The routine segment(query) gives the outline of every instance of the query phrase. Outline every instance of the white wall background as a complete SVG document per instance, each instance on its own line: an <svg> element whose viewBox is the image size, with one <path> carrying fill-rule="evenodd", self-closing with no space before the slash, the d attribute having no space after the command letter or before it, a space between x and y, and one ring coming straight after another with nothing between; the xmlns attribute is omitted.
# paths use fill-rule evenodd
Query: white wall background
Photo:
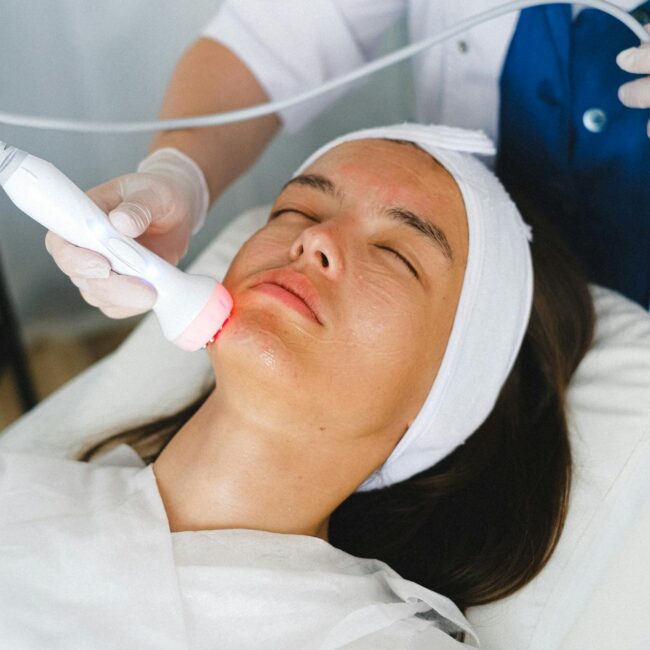
<svg viewBox="0 0 650 650"><path fill-rule="evenodd" d="M175 63L220 5L220 0L28 0L2 0L0 6L0 41L3 45L0 66L0 111L89 120L140 120L155 119ZM215 204L202 231L195 236L179 267L184 269L229 221L247 207L270 201L297 166L319 145L347 130L412 119L412 95L408 62L378 73L341 100L296 136L280 134L251 171L240 178ZM61 273L44 247L45 228L24 216L0 191L0 254L6 283L26 340L38 338L45 332L73 332L117 324L81 299L78 289ZM36 130L0 124L0 139L52 162L85 190L114 177L134 170L145 154L153 134L99 135ZM393 50L405 41L405 24L400 23L386 35L383 51Z"/></svg>

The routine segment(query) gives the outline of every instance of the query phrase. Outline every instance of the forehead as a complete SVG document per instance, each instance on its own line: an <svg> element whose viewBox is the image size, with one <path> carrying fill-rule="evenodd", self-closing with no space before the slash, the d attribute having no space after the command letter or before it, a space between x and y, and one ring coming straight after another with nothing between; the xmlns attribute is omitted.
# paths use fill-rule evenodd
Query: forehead
<svg viewBox="0 0 650 650"><path fill-rule="evenodd" d="M360 158L367 162L379 156L383 163L392 160L409 161L413 166L423 165L430 170L438 170L446 172L443 166L432 156L423 149L413 142L402 140L396 140L377 138L354 140L339 144L328 150L312 163L309 167L325 162L329 163L333 160L341 161L351 158Z"/></svg>
<svg viewBox="0 0 650 650"><path fill-rule="evenodd" d="M434 158L415 144L407 141L398 141L383 139L365 139L340 144L324 153L303 172L315 171L337 175L340 180L348 185L357 185L365 192L381 190L385 202L396 200L406 192L411 194L415 192L431 199L439 199L443 196L453 194L460 199L460 191L452 175Z"/></svg>

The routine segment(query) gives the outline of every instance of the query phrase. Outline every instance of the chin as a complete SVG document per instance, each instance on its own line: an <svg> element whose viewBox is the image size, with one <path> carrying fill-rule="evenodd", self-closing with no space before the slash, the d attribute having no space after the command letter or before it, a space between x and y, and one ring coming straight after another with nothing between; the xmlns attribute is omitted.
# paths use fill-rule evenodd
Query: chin
<svg viewBox="0 0 650 650"><path fill-rule="evenodd" d="M291 360L286 357L291 351L282 339L282 332L286 329L277 314L257 310L247 313L239 310L237 317L228 322L213 345L206 348L216 373L221 365L221 373L227 367L233 370L238 367L237 372L254 373L254 368L272 370L285 376L287 372L286 363L290 361L295 364L295 352L291 352Z"/></svg>

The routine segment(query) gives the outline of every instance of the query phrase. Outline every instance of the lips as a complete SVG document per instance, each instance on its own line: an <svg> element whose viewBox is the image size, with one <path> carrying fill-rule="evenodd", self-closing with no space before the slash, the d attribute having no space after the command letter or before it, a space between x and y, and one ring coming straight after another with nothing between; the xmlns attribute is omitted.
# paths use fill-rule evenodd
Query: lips
<svg viewBox="0 0 650 650"><path fill-rule="evenodd" d="M275 269L264 274L256 280L254 286L264 283L269 283L278 285L301 299L313 313L319 323L323 325L321 303L319 294L309 280L304 274L288 269Z"/></svg>

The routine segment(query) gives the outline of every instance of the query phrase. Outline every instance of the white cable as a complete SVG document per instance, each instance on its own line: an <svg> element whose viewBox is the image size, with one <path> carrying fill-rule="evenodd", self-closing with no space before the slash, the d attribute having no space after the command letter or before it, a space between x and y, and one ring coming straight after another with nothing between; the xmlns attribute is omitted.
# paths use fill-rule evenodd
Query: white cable
<svg viewBox="0 0 650 650"><path fill-rule="evenodd" d="M601 0L584 0L575 3L570 0L515 0L463 20L443 32L402 48L362 66L351 72L330 80L320 86L287 99L262 104L244 109L200 116L142 122L91 122L29 116L0 112L0 123L26 127L78 132L109 133L126 133L169 130L213 126L247 120L267 115L309 100L338 87L374 73L393 64L413 56L426 49L442 43L469 29L508 13L534 6L550 4L578 4L601 10L622 22L644 43L650 42L650 35L636 19L612 3Z"/></svg>

